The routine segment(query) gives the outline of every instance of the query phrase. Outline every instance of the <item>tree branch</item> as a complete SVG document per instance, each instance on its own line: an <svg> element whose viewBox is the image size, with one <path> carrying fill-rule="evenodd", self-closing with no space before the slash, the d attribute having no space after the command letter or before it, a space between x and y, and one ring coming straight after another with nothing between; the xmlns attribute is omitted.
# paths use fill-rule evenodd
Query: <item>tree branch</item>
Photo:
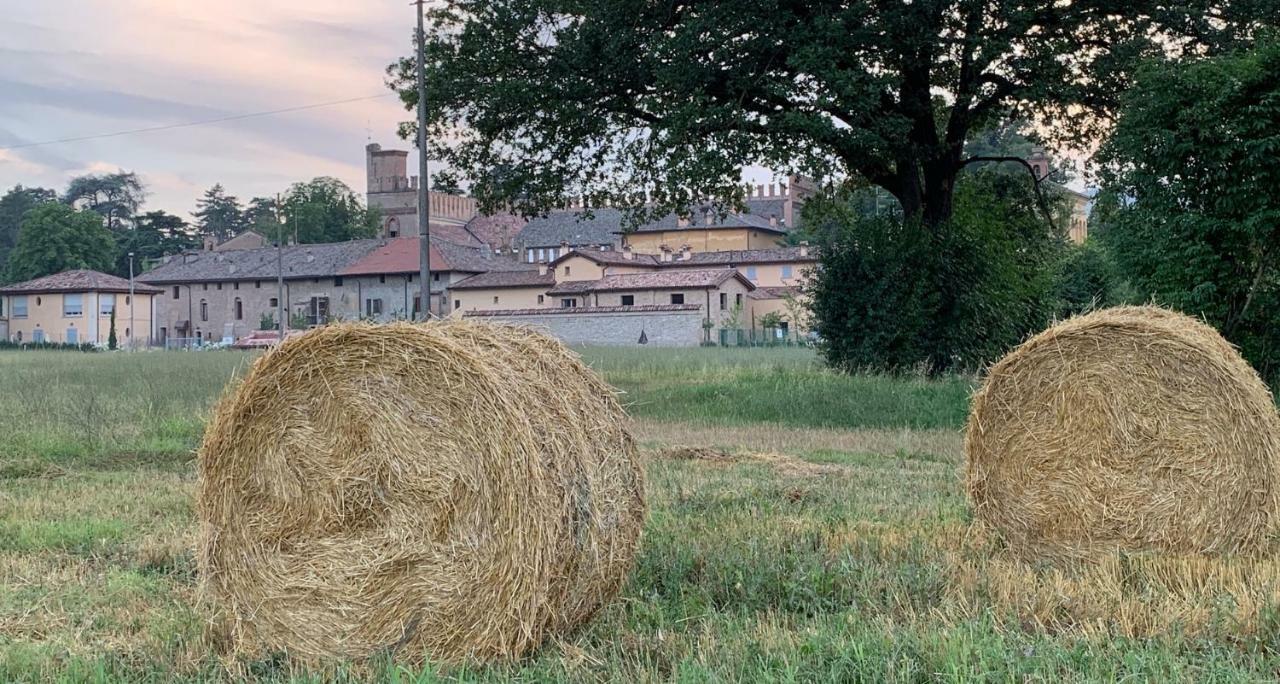
<svg viewBox="0 0 1280 684"><path fill-rule="evenodd" d="M1033 181L1033 187L1038 204L1051 230L1056 230L1050 209L1041 189L1041 183L1048 178L1048 174L1042 177L1038 177L1033 166L1024 158L1013 156L973 156L959 162L957 169L961 169L971 164L984 162L993 163L1016 163L1022 165L1029 173Z"/></svg>

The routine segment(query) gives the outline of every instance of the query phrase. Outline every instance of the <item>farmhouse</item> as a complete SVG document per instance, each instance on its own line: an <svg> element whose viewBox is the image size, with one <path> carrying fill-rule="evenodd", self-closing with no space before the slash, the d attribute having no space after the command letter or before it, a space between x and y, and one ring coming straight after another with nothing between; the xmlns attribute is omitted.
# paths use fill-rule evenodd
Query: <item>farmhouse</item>
<svg viewBox="0 0 1280 684"><path fill-rule="evenodd" d="M121 346L144 345L151 339L154 301L163 290L136 281L131 292L129 280L91 270L70 270L0 288L0 320L6 339L17 342L87 344L106 345L111 331L111 318L114 311L118 342Z"/></svg>

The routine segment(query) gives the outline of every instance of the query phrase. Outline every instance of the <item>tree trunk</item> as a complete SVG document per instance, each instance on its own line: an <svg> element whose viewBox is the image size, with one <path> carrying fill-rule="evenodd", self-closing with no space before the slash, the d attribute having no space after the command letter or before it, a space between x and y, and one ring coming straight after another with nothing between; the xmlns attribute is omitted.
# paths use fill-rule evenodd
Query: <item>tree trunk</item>
<svg viewBox="0 0 1280 684"><path fill-rule="evenodd" d="M900 160L897 184L897 192L893 193L902 206L904 217L907 221L917 221L930 230L935 231L952 219L954 208L953 204L956 176L956 172L948 170L942 164L927 164L922 171L920 162L914 160Z"/></svg>

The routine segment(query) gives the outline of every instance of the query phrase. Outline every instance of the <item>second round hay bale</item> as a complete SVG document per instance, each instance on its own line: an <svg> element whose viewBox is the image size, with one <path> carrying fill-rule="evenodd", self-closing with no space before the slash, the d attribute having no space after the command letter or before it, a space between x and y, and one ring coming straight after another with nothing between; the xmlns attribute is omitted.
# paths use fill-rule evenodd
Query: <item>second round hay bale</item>
<svg viewBox="0 0 1280 684"><path fill-rule="evenodd" d="M454 323L326 326L286 342L257 361L245 380L216 407L199 455L198 509L201 525L198 559L204 600L213 607L232 655L258 657L279 651L304 660L369 657L390 653L407 660L451 661L519 657L550 635L578 626L615 595L631 566L644 515L642 473L627 418L611 389L557 341L532 332L463 322Z"/></svg>
<svg viewBox="0 0 1280 684"><path fill-rule="evenodd" d="M1077 317L1054 326L1027 341L994 366L973 401L966 434L967 488L978 519L997 530L1015 553L1033 558L1084 558L1115 549L1208 554L1242 552L1259 548L1274 527L1280 472L1280 435L1273 398L1255 372L1215 330L1196 319L1154 307L1119 307Z"/></svg>

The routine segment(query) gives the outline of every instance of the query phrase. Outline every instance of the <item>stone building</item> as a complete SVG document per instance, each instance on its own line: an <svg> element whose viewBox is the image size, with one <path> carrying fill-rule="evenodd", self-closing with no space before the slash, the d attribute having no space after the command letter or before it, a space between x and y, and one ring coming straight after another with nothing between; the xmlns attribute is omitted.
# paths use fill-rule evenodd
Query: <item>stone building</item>
<svg viewBox="0 0 1280 684"><path fill-rule="evenodd" d="M370 143L366 148L367 186L367 201L369 207L378 209L382 215L381 238L413 237L419 234L420 218L417 203L419 177L407 175L408 152L404 150L383 150L378 143ZM431 225L433 234L438 226L461 228L477 215L475 200L468 197L431 191L429 196Z"/></svg>

